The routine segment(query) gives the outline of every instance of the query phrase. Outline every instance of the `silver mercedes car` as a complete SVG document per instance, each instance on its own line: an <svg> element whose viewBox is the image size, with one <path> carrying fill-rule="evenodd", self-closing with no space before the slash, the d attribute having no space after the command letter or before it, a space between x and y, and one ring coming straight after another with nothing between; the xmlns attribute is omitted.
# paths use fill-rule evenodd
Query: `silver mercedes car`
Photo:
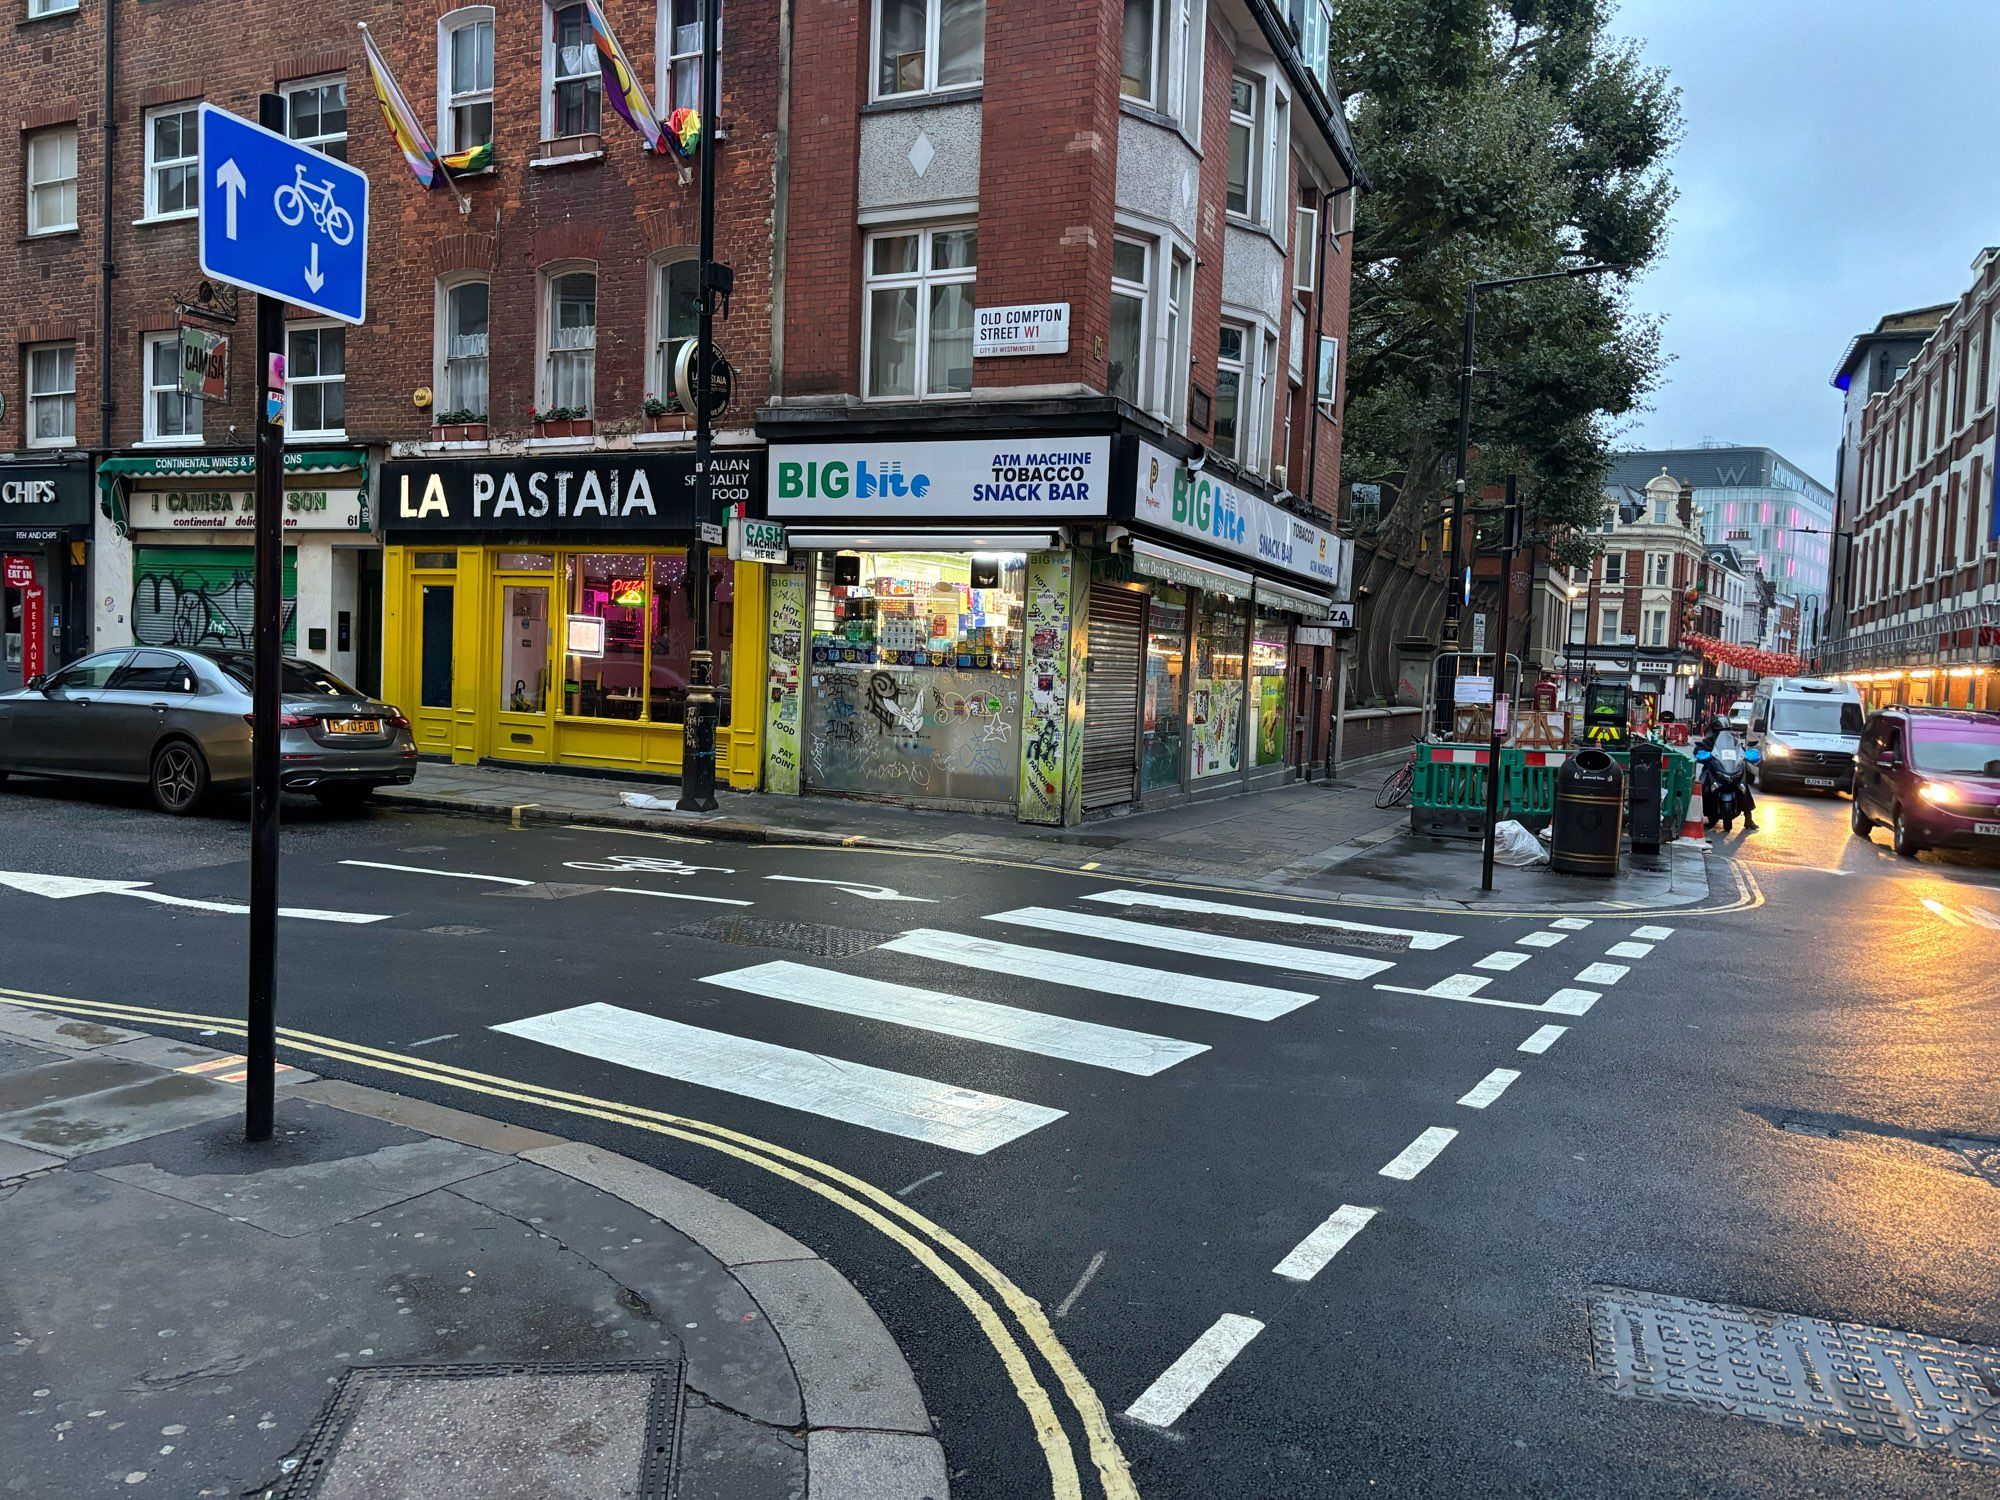
<svg viewBox="0 0 2000 1500"><path fill-rule="evenodd" d="M251 781L253 657L248 651L197 651L140 646L95 653L0 697L0 781L13 774L144 782L161 810L175 815L191 812L211 790L247 789ZM285 657L282 670L281 777L284 788L309 793L331 808L356 809L378 787L412 781L418 757L408 720L393 707L366 696L311 661Z"/></svg>

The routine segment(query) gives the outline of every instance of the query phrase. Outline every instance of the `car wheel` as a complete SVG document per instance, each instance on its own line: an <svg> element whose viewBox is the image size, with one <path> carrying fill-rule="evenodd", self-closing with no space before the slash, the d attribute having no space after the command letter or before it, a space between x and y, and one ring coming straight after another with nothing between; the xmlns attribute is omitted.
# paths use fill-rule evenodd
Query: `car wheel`
<svg viewBox="0 0 2000 1500"><path fill-rule="evenodd" d="M174 740L160 746L154 753L149 784L156 806L162 811L172 815L183 815L194 811L206 794L209 783L209 772L204 758L194 744L181 740Z"/></svg>
<svg viewBox="0 0 2000 1500"><path fill-rule="evenodd" d="M1850 813L1850 825L1852 833L1857 837L1872 841L1873 821L1864 811L1858 796L1852 802Z"/></svg>
<svg viewBox="0 0 2000 1500"><path fill-rule="evenodd" d="M359 812L369 800L373 792L373 787L332 785L314 789L312 795L328 810L343 812Z"/></svg>
<svg viewBox="0 0 2000 1500"><path fill-rule="evenodd" d="M1914 836L1903 813L1899 810L1895 816L1893 824L1893 846L1897 855L1906 858L1914 858L1925 848Z"/></svg>

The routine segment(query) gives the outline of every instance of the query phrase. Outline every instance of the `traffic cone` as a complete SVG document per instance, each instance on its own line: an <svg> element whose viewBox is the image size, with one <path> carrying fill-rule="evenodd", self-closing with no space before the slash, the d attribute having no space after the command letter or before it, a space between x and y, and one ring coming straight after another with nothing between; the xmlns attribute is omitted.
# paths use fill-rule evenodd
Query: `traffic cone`
<svg viewBox="0 0 2000 1500"><path fill-rule="evenodd" d="M1690 797L1681 835L1677 842L1679 847L1698 847L1706 852L1711 847L1706 835L1706 827L1701 816L1701 800L1698 792Z"/></svg>

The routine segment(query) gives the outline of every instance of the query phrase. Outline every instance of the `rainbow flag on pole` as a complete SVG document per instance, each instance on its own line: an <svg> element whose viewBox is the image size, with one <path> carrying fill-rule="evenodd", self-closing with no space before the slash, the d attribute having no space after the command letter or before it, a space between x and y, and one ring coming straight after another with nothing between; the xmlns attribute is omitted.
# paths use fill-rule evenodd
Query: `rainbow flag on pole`
<svg viewBox="0 0 2000 1500"><path fill-rule="evenodd" d="M600 65L604 102L642 136L650 153L663 154L667 149L664 128L597 0L585 0L587 15Z"/></svg>
<svg viewBox="0 0 2000 1500"><path fill-rule="evenodd" d="M440 173L440 158L413 109L395 81L389 66L377 47L366 23L358 23L361 33L372 84L388 125L412 173L426 189L434 188Z"/></svg>

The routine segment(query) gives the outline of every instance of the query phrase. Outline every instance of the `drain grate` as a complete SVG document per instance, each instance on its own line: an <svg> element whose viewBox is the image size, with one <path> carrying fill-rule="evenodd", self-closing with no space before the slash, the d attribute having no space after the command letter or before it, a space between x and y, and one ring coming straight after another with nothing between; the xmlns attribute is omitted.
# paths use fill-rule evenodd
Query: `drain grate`
<svg viewBox="0 0 2000 1500"><path fill-rule="evenodd" d="M288 1500L363 1500L382 1495L421 1495L427 1500L491 1500L495 1496L561 1495L576 1500L665 1500L671 1489L681 1398L682 1366L677 1360L444 1365L412 1364L349 1369L322 1415L284 1492Z"/></svg>
<svg viewBox="0 0 2000 1500"><path fill-rule="evenodd" d="M1849 1438L1936 1453L1953 1458L2000 1465L2000 1350L1896 1330L1613 1288L1597 1288L1590 1306L1596 1376L1608 1390L1627 1397L1694 1405L1816 1436Z"/></svg>
<svg viewBox="0 0 2000 1500"><path fill-rule="evenodd" d="M841 958L867 951L889 940L894 934L809 923L774 921L734 916L717 918L675 929L678 934L727 945L802 952L821 957Z"/></svg>

